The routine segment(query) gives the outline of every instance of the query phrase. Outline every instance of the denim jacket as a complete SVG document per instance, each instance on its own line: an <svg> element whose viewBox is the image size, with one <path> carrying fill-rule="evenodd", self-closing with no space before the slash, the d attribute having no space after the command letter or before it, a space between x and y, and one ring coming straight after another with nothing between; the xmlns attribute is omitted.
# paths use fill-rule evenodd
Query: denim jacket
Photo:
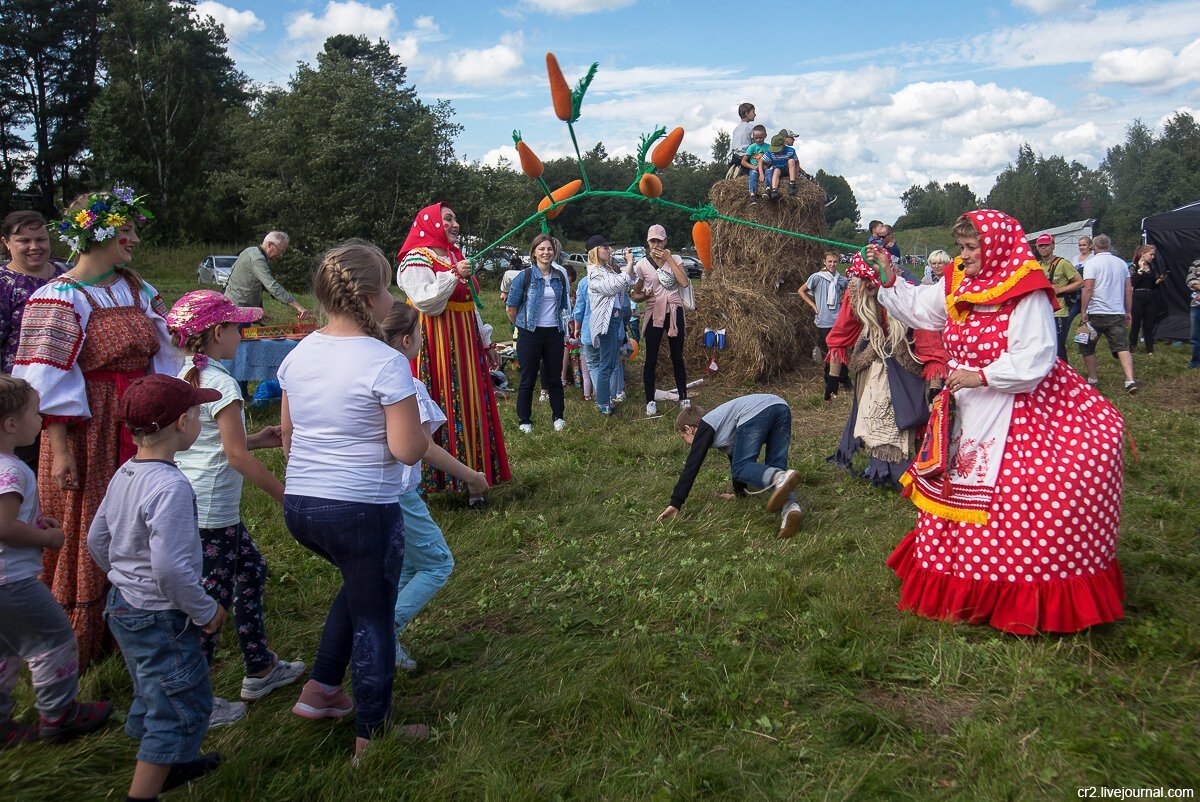
<svg viewBox="0 0 1200 802"><path fill-rule="evenodd" d="M540 271L535 267L527 270L522 270L513 280L507 296L507 307L518 308L515 324L518 328L531 331L536 328L544 293L544 280ZM568 280L565 269L554 263L550 279L557 296L558 313L555 317L556 324L560 331L565 331L564 319L568 312Z"/></svg>

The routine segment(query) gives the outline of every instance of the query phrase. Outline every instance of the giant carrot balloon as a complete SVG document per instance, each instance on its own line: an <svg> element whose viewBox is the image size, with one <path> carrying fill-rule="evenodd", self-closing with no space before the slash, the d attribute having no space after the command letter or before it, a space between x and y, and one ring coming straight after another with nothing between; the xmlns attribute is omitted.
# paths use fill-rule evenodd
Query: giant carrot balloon
<svg viewBox="0 0 1200 802"><path fill-rule="evenodd" d="M564 200L573 196L582 188L582 181L577 179L555 190L551 193L551 197L542 199L538 207L538 211L542 211L548 208L551 204ZM562 211L562 206L547 213L547 217L553 219Z"/></svg>
<svg viewBox="0 0 1200 802"><path fill-rule="evenodd" d="M547 53L546 62L554 110L557 117L564 122L570 120L572 115L572 94L559 66L556 57L551 53Z"/></svg>
<svg viewBox="0 0 1200 802"><path fill-rule="evenodd" d="M706 270L710 270L712 265L711 258L711 229L707 221L699 221L694 224L692 231L692 236L694 244L696 248L698 257Z"/></svg>
<svg viewBox="0 0 1200 802"><path fill-rule="evenodd" d="M683 127L677 127L660 141L655 147L651 157L651 161L657 169L662 170L669 166L676 154L684 135Z"/></svg>

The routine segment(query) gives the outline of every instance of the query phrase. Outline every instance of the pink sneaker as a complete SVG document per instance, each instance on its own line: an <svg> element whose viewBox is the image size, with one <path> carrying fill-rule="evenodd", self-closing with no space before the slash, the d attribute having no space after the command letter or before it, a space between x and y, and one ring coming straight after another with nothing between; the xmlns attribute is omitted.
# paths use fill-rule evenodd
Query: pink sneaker
<svg viewBox="0 0 1200 802"><path fill-rule="evenodd" d="M308 719L341 718L351 714L354 710L354 705L352 701L343 691L340 687L330 691L325 691L315 680L310 680L303 686L299 701L292 707L292 712L297 715Z"/></svg>

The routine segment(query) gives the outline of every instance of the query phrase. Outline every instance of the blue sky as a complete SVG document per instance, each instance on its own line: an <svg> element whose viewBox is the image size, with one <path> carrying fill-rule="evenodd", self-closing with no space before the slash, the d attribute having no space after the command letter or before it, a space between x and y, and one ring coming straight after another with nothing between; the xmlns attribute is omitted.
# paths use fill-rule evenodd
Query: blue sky
<svg viewBox="0 0 1200 802"><path fill-rule="evenodd" d="M515 157L509 133L516 127L543 159L570 152L568 133L551 113L543 56L554 51L572 85L593 60L601 64L576 127L582 149L602 140L610 155L630 152L641 134L659 124L686 128L683 149L707 157L715 134L736 124L736 106L750 100L771 132L785 126L798 132L797 148L802 167L845 175L855 190L864 218L892 219L902 211L900 196L912 183L963 181L983 196L1024 140L1044 154L1059 154L1095 167L1136 117L1156 129L1177 110L1200 116L1200 1L1170 0L1130 3L1077 0L1020 0L989 2L726 4L656 0L509 0L431 4L350 0L346 2L271 2L263 0L204 1L197 9L224 24L237 65L255 81L285 84L299 61L311 61L328 35L350 33L385 39L409 69L409 79L424 100L449 99L464 130L455 144L461 158L489 162ZM764 10L759 24L746 13L751 7Z"/></svg>

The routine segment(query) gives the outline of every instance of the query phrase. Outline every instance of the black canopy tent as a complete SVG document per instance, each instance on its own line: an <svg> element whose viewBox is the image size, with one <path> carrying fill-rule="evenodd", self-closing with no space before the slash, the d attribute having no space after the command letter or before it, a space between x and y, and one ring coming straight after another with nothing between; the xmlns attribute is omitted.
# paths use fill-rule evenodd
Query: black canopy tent
<svg viewBox="0 0 1200 802"><path fill-rule="evenodd" d="M1144 218L1142 222L1143 241L1156 247L1156 257L1167 276L1162 292L1166 313L1157 330L1157 338L1167 340L1188 340L1190 336L1190 292L1185 283L1188 270L1193 261L1200 259L1200 200L1173 210Z"/></svg>

